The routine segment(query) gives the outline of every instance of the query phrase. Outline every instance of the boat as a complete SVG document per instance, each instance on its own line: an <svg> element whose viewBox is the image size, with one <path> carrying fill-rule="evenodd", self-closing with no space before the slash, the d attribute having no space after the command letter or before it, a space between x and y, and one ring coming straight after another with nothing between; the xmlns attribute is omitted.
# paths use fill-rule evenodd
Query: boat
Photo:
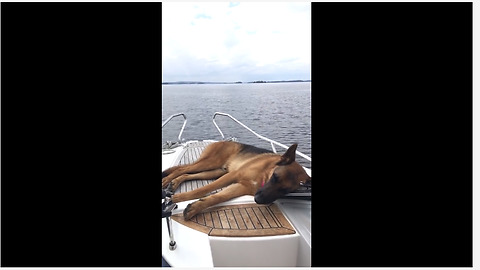
<svg viewBox="0 0 480 270"><path fill-rule="evenodd" d="M297 190L288 194L268 205L255 204L253 196L245 195L211 207L198 214L189 220L184 220L183 211L187 205L196 200L174 203L170 200L171 192L162 189L162 258L169 266L178 267L311 267L311 186L302 186ZM162 129L174 118L183 117L183 124L179 133L177 141L162 142L162 171L174 166L191 163L197 159L205 148L217 140L185 140L182 135L187 123L187 116L183 113L178 113L170 116L162 124ZM237 138L226 138L220 128L215 121L216 117L227 117L257 137L270 143L273 152L277 153L276 147L289 148L285 145L265 137L254 131L229 114L221 112L215 112L212 121L223 140L230 140L237 141ZM175 192L185 192L205 185L215 180L193 180L182 183ZM296 150L297 155L311 163L311 158ZM311 176L311 169L303 166L308 175Z"/></svg>

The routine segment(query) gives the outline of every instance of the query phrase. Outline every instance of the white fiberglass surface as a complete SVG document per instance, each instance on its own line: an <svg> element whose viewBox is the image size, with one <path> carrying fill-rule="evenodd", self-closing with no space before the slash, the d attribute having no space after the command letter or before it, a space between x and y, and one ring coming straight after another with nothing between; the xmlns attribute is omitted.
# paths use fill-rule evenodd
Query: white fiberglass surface
<svg viewBox="0 0 480 270"><path fill-rule="evenodd" d="M169 236L166 223L166 219L162 219L162 256L167 262L167 263L173 267L213 267L213 264L208 235L194 230L176 222L172 221L172 224L174 239L177 245L176 249L172 251L169 248Z"/></svg>
<svg viewBox="0 0 480 270"><path fill-rule="evenodd" d="M174 164L178 158L181 152L183 152L183 147L177 147L175 148L166 150L162 152L162 171L163 171L173 166L174 166Z"/></svg>
<svg viewBox="0 0 480 270"><path fill-rule="evenodd" d="M281 199L277 201L277 203L287 217L292 223L297 231L304 237L309 245L311 245L311 201L307 201L286 199Z"/></svg>
<svg viewBox="0 0 480 270"><path fill-rule="evenodd" d="M281 208L283 212L290 221L295 228L300 237L301 235L298 250L298 257L297 266L306 267L311 266L311 201L296 200L286 199L282 199L277 201L277 205Z"/></svg>
<svg viewBox="0 0 480 270"><path fill-rule="evenodd" d="M297 259L299 240L299 234L293 234L291 235L252 237L210 237L210 245L212 250L213 260L214 267L292 267L297 265Z"/></svg>

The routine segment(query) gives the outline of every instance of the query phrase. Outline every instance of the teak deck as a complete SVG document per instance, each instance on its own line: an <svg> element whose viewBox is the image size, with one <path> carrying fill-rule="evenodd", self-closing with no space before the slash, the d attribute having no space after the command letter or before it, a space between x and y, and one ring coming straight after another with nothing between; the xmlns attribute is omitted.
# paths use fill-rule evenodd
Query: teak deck
<svg viewBox="0 0 480 270"><path fill-rule="evenodd" d="M295 230L275 204L267 205L261 205L253 203L252 204L230 205L210 208L202 213L198 214L189 220L185 220L182 213L171 215L172 219L184 225L212 236L245 237L250 236L266 236L294 234Z"/></svg>

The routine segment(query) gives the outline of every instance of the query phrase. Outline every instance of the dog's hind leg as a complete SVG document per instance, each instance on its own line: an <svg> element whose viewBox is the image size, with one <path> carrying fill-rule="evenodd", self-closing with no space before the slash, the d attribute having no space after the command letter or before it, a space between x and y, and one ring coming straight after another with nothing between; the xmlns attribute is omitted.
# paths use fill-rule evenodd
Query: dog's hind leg
<svg viewBox="0 0 480 270"><path fill-rule="evenodd" d="M181 165L173 167L162 172L162 188L166 188L171 181L176 178L184 174L199 173L205 171L210 171L222 168L224 162L218 161L215 162L211 160L207 159L202 159L194 163L186 165Z"/></svg>
<svg viewBox="0 0 480 270"><path fill-rule="evenodd" d="M200 198L210 193L211 192L229 185L235 182L235 173L228 173L209 184L199 188L186 192L179 193L172 195L172 199L174 203Z"/></svg>
<svg viewBox="0 0 480 270"><path fill-rule="evenodd" d="M173 191L177 189L182 182L190 180L206 180L215 179L222 176L227 173L227 170L226 170L222 168L218 169L192 174L184 174L179 176L171 181L169 186L168 187L169 189Z"/></svg>
<svg viewBox="0 0 480 270"><path fill-rule="evenodd" d="M196 173L218 169L223 167L228 158L238 153L239 149L239 143L224 141L213 143L206 147L202 153L197 161L191 164L185 165L181 165L173 167L162 172L162 188L166 188L171 181L181 175L184 174Z"/></svg>
<svg viewBox="0 0 480 270"><path fill-rule="evenodd" d="M243 185L239 183L234 183L223 190L215 194L202 198L197 201L190 204L186 207L183 213L185 220L188 220L205 209L209 207L229 200L243 195L249 195L249 189Z"/></svg>

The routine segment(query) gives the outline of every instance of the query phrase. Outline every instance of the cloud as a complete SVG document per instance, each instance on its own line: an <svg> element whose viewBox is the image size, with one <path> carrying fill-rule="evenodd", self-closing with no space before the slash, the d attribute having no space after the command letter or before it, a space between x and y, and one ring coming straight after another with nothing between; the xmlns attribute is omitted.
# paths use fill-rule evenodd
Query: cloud
<svg viewBox="0 0 480 270"><path fill-rule="evenodd" d="M228 3L219 2L207 3L179 3L165 2L162 6L162 31L163 35L162 44L163 81L191 80L214 81L235 81L291 79L310 79L311 37L310 3L258 3L254 2ZM291 78L295 75L301 77Z"/></svg>
<svg viewBox="0 0 480 270"><path fill-rule="evenodd" d="M211 19L211 16L204 14L199 14L194 17L197 19L203 19L201 18L206 19Z"/></svg>

